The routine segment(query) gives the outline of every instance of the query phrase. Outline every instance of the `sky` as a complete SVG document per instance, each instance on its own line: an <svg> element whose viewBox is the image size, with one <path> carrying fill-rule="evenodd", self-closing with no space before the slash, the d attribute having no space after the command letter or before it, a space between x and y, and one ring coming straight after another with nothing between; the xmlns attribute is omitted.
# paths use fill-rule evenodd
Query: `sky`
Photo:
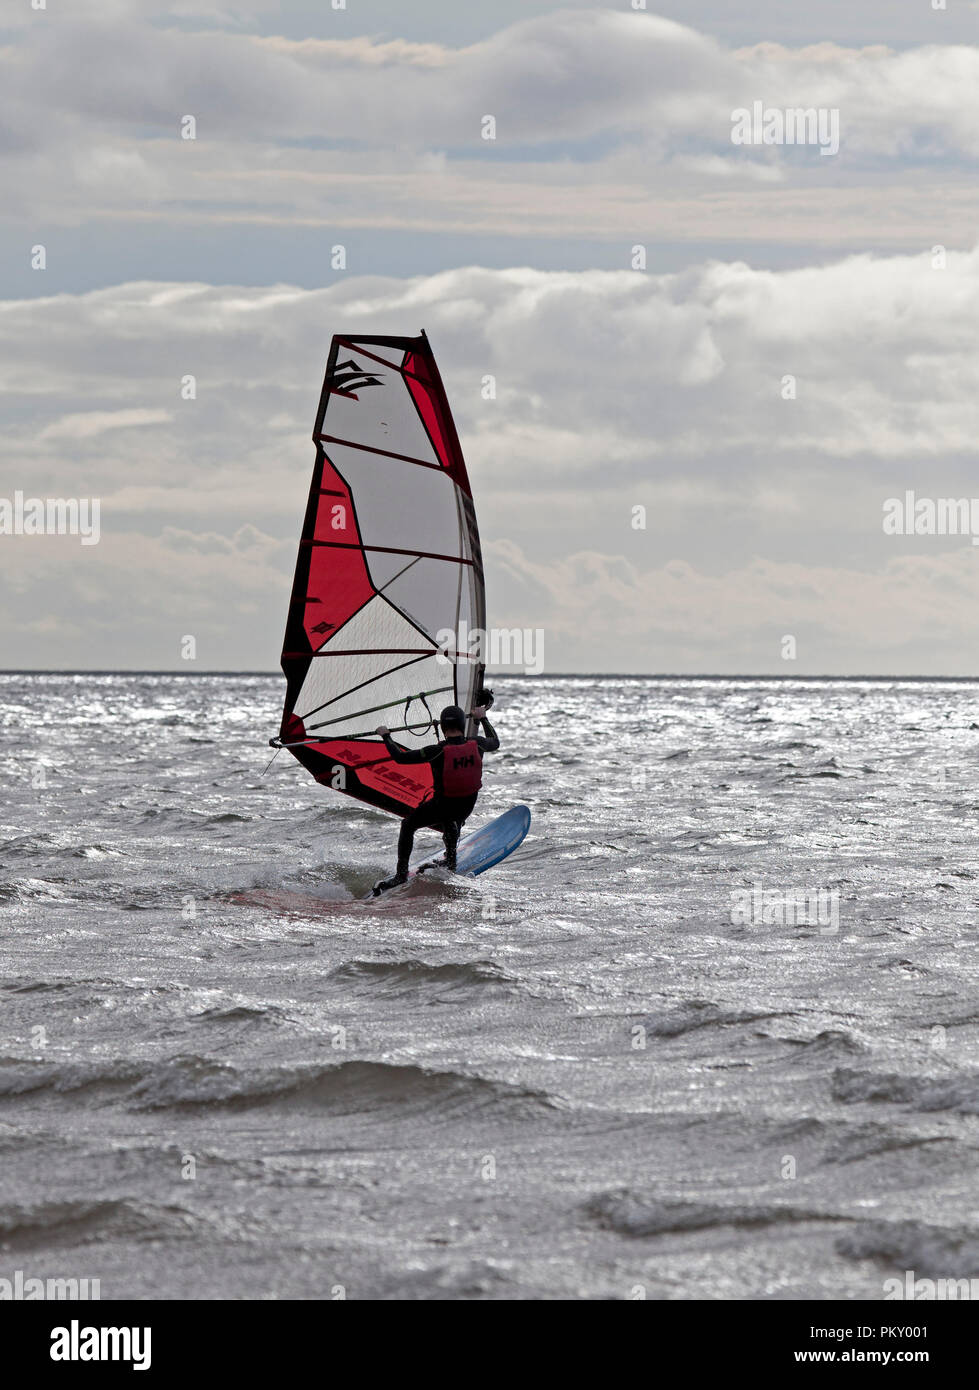
<svg viewBox="0 0 979 1390"><path fill-rule="evenodd" d="M444 378L472 480L486 564L489 625L542 632L544 672L979 675L979 550L969 534L928 534L928 505L979 496L975 454L979 428L979 3L875 0L570 3L359 0L102 0L90 7L12 0L0 17L0 658L5 669L276 670L314 449L310 436L332 333L428 333ZM838 144L734 143L733 116L756 107L767 113L810 108L838 122ZM9 534L16 497L98 499L99 537ZM909 494L923 511L917 535L885 531L886 504Z"/></svg>

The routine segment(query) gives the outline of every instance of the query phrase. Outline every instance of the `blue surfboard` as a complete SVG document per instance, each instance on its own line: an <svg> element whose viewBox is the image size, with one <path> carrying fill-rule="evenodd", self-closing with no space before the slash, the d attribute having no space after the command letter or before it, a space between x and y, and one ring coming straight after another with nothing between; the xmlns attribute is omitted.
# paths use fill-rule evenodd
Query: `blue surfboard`
<svg viewBox="0 0 979 1390"><path fill-rule="evenodd" d="M460 839L457 848L456 874L463 876L476 876L494 866L510 855L523 841L530 827L531 814L527 806L517 805L478 830ZM441 866L444 862L444 850L438 854L421 857L408 870L408 883L418 875L430 869Z"/></svg>

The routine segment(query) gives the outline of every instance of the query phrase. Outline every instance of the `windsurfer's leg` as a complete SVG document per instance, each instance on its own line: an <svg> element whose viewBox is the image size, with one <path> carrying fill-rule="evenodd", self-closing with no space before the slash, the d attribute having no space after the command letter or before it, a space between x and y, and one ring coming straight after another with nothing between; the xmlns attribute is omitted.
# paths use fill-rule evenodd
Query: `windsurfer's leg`
<svg viewBox="0 0 979 1390"><path fill-rule="evenodd" d="M443 834L442 836L446 851L445 858L445 867L454 872L456 868L456 852L461 826L460 821L453 820L444 822L442 828Z"/></svg>
<svg viewBox="0 0 979 1390"><path fill-rule="evenodd" d="M398 859L397 870L398 875L407 872L408 863L412 850L415 833L425 822L424 808L420 806L403 818L399 834L397 854Z"/></svg>
<svg viewBox="0 0 979 1390"><path fill-rule="evenodd" d="M403 818L399 833L397 853L397 865L395 873L389 878L380 881L375 886L374 893L396 886L406 881L409 861L413 845L415 830L425 823L423 808L418 808Z"/></svg>
<svg viewBox="0 0 979 1390"><path fill-rule="evenodd" d="M474 808L476 800L475 795L467 798L457 798L448 803L451 807L451 817L446 819L442 826L444 844L446 849L445 866L451 871L455 871L457 846L462 827Z"/></svg>

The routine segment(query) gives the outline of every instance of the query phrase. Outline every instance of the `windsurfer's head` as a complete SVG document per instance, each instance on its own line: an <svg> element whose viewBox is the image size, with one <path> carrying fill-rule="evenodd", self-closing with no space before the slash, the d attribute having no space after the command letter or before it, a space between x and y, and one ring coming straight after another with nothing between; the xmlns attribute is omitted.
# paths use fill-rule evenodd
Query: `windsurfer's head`
<svg viewBox="0 0 979 1390"><path fill-rule="evenodd" d="M448 706L442 710L439 721L443 732L447 737L464 733L466 720L463 710L457 706Z"/></svg>

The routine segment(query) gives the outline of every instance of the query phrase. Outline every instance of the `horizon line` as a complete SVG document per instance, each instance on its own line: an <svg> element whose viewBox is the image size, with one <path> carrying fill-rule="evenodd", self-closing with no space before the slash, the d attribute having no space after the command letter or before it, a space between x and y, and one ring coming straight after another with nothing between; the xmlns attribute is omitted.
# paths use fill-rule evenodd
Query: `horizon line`
<svg viewBox="0 0 979 1390"><path fill-rule="evenodd" d="M815 682L838 681L869 682L935 682L962 683L979 682L979 675L869 674L840 674L726 673L722 672L692 673L673 672L647 673L571 671L533 674L520 671L486 672L485 679L548 680L571 679L676 681L808 681ZM216 669L202 670L184 670L164 668L0 668L0 676L161 676L177 678L199 678L224 676L272 679L284 679L281 670Z"/></svg>

